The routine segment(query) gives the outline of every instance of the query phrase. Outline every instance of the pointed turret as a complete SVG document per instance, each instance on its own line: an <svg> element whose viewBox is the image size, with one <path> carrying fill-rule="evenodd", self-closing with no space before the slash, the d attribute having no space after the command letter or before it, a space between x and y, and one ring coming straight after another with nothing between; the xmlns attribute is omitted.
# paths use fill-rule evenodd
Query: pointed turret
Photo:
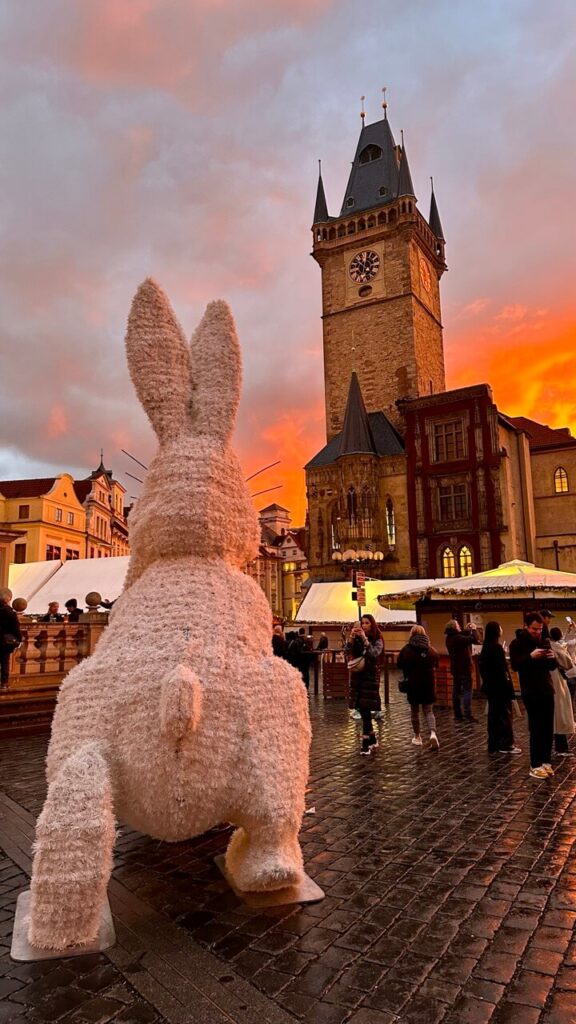
<svg viewBox="0 0 576 1024"><path fill-rule="evenodd" d="M343 426L339 444L337 458L342 456L363 453L378 454L356 372L353 370L351 378Z"/></svg>
<svg viewBox="0 0 576 1024"><path fill-rule="evenodd" d="M385 116L382 120L362 127L358 144L344 198L340 216L374 208L392 201L397 196L398 176L398 164L396 144L388 121Z"/></svg>
<svg viewBox="0 0 576 1024"><path fill-rule="evenodd" d="M429 225L430 228L438 240L444 242L445 240L437 206L433 185L432 182L431 202L430 206Z"/></svg>
<svg viewBox="0 0 576 1024"><path fill-rule="evenodd" d="M397 193L398 197L405 196L416 198L410 172L406 150L405 146L402 146L401 153L398 176L398 188Z"/></svg>
<svg viewBox="0 0 576 1024"><path fill-rule="evenodd" d="M326 223L329 219L327 205L321 171L319 168L319 174L314 212L313 224L322 223Z"/></svg>

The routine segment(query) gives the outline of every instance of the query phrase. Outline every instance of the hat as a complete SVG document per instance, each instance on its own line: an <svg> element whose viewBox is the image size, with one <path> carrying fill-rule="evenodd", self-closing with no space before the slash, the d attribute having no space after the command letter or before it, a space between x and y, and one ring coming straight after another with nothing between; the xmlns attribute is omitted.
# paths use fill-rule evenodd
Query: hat
<svg viewBox="0 0 576 1024"><path fill-rule="evenodd" d="M542 609L540 612L541 616L551 618L555 617L553 613L550 611L546 609Z"/></svg>

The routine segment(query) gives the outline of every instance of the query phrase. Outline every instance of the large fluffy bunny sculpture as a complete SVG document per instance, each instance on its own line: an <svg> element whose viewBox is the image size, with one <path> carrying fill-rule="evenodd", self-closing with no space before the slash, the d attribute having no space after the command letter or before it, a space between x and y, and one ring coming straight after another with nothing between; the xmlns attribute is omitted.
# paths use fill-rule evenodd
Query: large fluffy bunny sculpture
<svg viewBox="0 0 576 1024"><path fill-rule="evenodd" d="M241 359L232 316L225 302L210 303L189 347L165 295L153 281L147 280L135 295L125 341L131 378L160 442L130 524L132 556L124 590L94 654L68 674L59 694L47 761L48 795L37 825L29 941L36 947L58 950L95 940L111 870L116 818L160 840L183 841L227 820L237 826L226 853L227 872L240 890L276 890L302 880L303 870L298 835L303 811L310 739L307 699L299 672L271 653L271 613L262 590L241 569L257 551L258 524L239 463L230 446L241 387Z"/></svg>

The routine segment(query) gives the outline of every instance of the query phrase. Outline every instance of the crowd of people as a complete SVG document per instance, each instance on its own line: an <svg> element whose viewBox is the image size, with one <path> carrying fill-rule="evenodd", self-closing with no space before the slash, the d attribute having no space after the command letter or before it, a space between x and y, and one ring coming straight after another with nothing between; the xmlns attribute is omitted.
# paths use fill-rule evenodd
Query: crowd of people
<svg viewBox="0 0 576 1024"><path fill-rule="evenodd" d="M479 722L473 713L472 701L474 670L473 652L477 653L482 693L486 700L487 746L489 754L517 755L522 752L514 737L513 719L521 714L511 673L517 673L521 697L527 716L530 750L530 777L543 780L554 774L551 761L553 746L557 756L570 756L568 739L576 730L572 701L576 688L576 626L570 621L566 638L558 627L551 627L552 612L545 610L527 613L523 628L517 629L507 657L500 623L489 621L481 632L470 622L463 629L455 618L446 623L444 634L452 678L452 706L455 723L472 724ZM384 651L383 636L373 616L366 614L345 633L343 645L350 676L350 706L353 716L362 721L361 756L368 756L379 746L374 720L381 715L379 684ZM437 751L440 747L434 713L436 672L439 657L422 625L414 625L396 661L400 672L399 689L406 697L410 710L413 746L422 747L421 717L427 729L429 749ZM272 641L274 652L298 667L307 686L313 644L304 627L284 635L281 627L276 625ZM315 650L326 650L328 645L326 634L322 633Z"/></svg>

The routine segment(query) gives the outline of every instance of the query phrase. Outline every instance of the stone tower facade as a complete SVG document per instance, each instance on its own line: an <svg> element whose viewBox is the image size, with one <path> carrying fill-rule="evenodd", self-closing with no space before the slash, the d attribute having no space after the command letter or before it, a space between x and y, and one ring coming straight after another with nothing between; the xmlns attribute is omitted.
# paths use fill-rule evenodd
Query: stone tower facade
<svg viewBox="0 0 576 1024"><path fill-rule="evenodd" d="M442 230L433 194L428 222L418 210L405 147L396 145L386 116L379 122L363 126L340 213L336 218L328 215L322 176L319 180L313 228L313 255L322 271L323 340L327 437L328 441L342 430L351 372L356 370L368 413L383 411L396 428L403 431L403 421L395 401L444 391L445 381L439 282L446 267Z"/></svg>

